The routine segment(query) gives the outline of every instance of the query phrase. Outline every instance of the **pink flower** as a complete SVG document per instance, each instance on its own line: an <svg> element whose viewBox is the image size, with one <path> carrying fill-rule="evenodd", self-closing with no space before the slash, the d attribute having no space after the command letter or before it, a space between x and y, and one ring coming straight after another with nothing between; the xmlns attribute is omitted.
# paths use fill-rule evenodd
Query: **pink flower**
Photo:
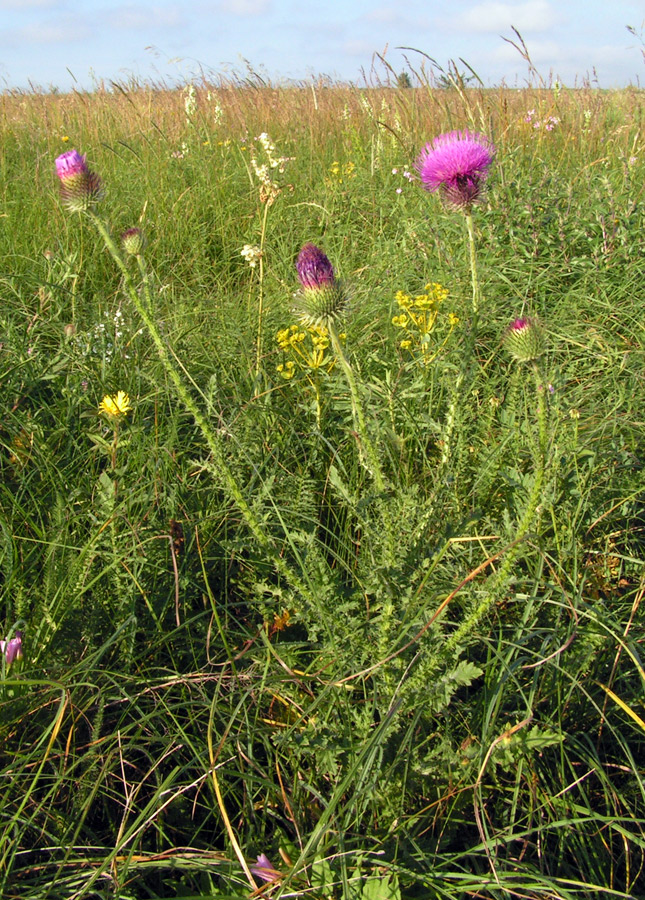
<svg viewBox="0 0 645 900"><path fill-rule="evenodd" d="M274 869L266 854L262 853L257 856L257 862L250 866L251 873L264 882L271 883L279 881L282 877L281 873Z"/></svg>
<svg viewBox="0 0 645 900"><path fill-rule="evenodd" d="M75 148L61 155L55 160L57 174L60 180L62 201L69 210L77 212L86 210L100 199L103 193L99 176L89 170L86 161L85 156L80 154Z"/></svg>
<svg viewBox="0 0 645 900"><path fill-rule="evenodd" d="M62 181L79 174L85 174L89 172L86 162L85 156L78 153L77 149L73 149L61 155L57 158L55 162L57 174Z"/></svg>
<svg viewBox="0 0 645 900"><path fill-rule="evenodd" d="M468 131L454 131L439 136L425 146L417 160L416 167L426 190L434 192L440 189L448 202L457 207L469 207L479 198L495 153L495 148L486 136Z"/></svg>
<svg viewBox="0 0 645 900"><path fill-rule="evenodd" d="M15 637L7 641L0 640L0 653L4 653L6 658L6 665L9 666L14 660L22 658L22 634L18 630Z"/></svg>

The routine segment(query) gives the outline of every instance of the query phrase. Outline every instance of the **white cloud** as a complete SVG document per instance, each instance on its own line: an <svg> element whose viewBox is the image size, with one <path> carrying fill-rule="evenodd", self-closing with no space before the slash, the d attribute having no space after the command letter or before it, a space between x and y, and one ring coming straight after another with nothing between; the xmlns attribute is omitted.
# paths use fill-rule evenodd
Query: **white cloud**
<svg viewBox="0 0 645 900"><path fill-rule="evenodd" d="M220 11L242 16L251 16L268 11L271 5L270 0L220 0L217 6Z"/></svg>
<svg viewBox="0 0 645 900"><path fill-rule="evenodd" d="M366 15L365 20L389 25L398 24L404 21L404 18L398 10L392 7L381 7L372 11Z"/></svg>
<svg viewBox="0 0 645 900"><path fill-rule="evenodd" d="M361 57L367 55L371 56L374 52L375 49L374 44L368 41L357 38L345 42L342 48L344 52L351 56L356 56Z"/></svg>
<svg viewBox="0 0 645 900"><path fill-rule="evenodd" d="M526 0L526 2L514 4L492 0L484 0L454 18L451 23L453 28L470 32L489 33L498 33L514 26L522 35L531 33L547 31L558 21L558 16L548 0Z"/></svg>
<svg viewBox="0 0 645 900"><path fill-rule="evenodd" d="M184 22L179 7L175 6L162 7L158 6L151 7L131 6L123 6L110 11L105 17L110 25L116 28L127 30L136 30L144 28L176 27Z"/></svg>
<svg viewBox="0 0 645 900"><path fill-rule="evenodd" d="M54 6L57 0L0 0L0 10L18 10L33 9L50 8Z"/></svg>
<svg viewBox="0 0 645 900"><path fill-rule="evenodd" d="M21 43L56 44L76 42L87 39L90 35L89 30L81 23L69 21L69 24L57 22L43 23L36 23L21 28L16 34L16 39Z"/></svg>

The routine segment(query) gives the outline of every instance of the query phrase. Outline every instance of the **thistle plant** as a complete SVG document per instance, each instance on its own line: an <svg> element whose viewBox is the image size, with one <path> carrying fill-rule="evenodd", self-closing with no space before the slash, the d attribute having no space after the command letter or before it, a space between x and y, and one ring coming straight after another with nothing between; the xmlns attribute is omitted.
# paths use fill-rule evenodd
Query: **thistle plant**
<svg viewBox="0 0 645 900"><path fill-rule="evenodd" d="M84 157L73 150L56 160L56 169L61 182L61 197L68 208L84 213L100 234L108 251L122 274L124 288L143 322L157 350L161 363L181 400L200 430L207 444L224 489L239 510L251 533L272 562L276 570L302 598L315 605L313 595L300 576L274 546L262 523L247 503L241 488L228 463L219 437L187 388L157 325L150 303L143 299L131 274L121 250L114 239L108 226L93 208L100 196L96 188L101 182L87 167ZM70 159L83 177L75 178L71 185L67 172L69 166L66 159ZM119 409L118 396L106 402L106 408L111 411Z"/></svg>
<svg viewBox="0 0 645 900"><path fill-rule="evenodd" d="M453 131L439 136L425 146L418 158L416 165L424 188L431 192L439 191L448 205L464 213L468 233L472 284L472 305L474 315L478 313L480 302L480 286L477 269L475 235L472 214L472 207L481 197L495 152L494 147L486 136L468 131Z"/></svg>
<svg viewBox="0 0 645 900"><path fill-rule="evenodd" d="M537 429L537 440L535 444L533 482L524 511L517 525L512 539L505 549L501 565L488 585L483 599L450 636L445 643L444 650L447 657L459 648L468 635L474 631L495 603L500 599L525 540L535 522L543 495L548 446L548 421L547 394L540 362L545 349L543 331L535 318L517 318L508 326L503 339L505 349L520 365L530 365L533 369L537 407L536 419Z"/></svg>
<svg viewBox="0 0 645 900"><path fill-rule="evenodd" d="M126 257L131 257L135 259L140 272L142 289L144 298L150 311L153 307L150 278L145 259L144 252L146 244L145 236L139 227L131 227L122 233L121 238L122 247Z"/></svg>
<svg viewBox="0 0 645 900"><path fill-rule="evenodd" d="M475 232L472 213L473 205L480 200L496 150L485 135L466 131L443 133L426 145L417 159L416 165L423 187L430 192L439 192L449 207L461 211L464 215L467 230L472 287L472 304L473 320L462 361L461 370L451 387L452 395L446 417L443 438L442 464L446 464L452 451L452 436L458 426L459 408L464 382L473 357L481 295L477 263Z"/></svg>
<svg viewBox="0 0 645 900"><path fill-rule="evenodd" d="M331 262L322 250L308 242L302 248L297 259L296 267L301 289L296 295L293 310L303 325L309 328L324 328L328 335L335 356L343 372L350 391L353 419L360 443L362 461L372 476L379 492L385 490L385 481L375 447L369 434L354 372L342 346L337 324L348 305L348 294L343 284L337 279Z"/></svg>

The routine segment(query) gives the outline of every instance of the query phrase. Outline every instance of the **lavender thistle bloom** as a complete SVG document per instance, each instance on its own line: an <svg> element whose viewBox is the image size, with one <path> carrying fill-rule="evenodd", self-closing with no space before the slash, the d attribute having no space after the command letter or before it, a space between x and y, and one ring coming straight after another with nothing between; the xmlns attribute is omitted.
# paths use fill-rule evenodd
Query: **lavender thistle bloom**
<svg viewBox="0 0 645 900"><path fill-rule="evenodd" d="M249 867L252 874L261 880L268 883L273 883L281 879L282 876L280 872L274 869L266 854L262 853L257 856L257 862Z"/></svg>
<svg viewBox="0 0 645 900"><path fill-rule="evenodd" d="M11 665L14 660L22 658L22 635L20 631L16 632L16 636L8 641L0 640L0 652L5 654L7 666Z"/></svg>
<svg viewBox="0 0 645 900"><path fill-rule="evenodd" d="M335 281L334 269L328 258L322 250L311 243L307 243L301 248L296 264L298 276L303 289L316 289L333 285Z"/></svg>
<svg viewBox="0 0 645 900"><path fill-rule="evenodd" d="M428 191L435 192L440 189L446 200L452 205L459 208L468 208L479 199L496 149L485 135L466 131L453 131L439 136L425 146L417 160L416 166L423 184Z"/></svg>
<svg viewBox="0 0 645 900"><path fill-rule="evenodd" d="M55 162L57 174L60 180L62 201L69 210L76 212L85 211L102 197L101 179L88 168L85 157L79 153L75 148L57 157Z"/></svg>
<svg viewBox="0 0 645 900"><path fill-rule="evenodd" d="M327 327L339 317L347 305L347 296L341 284L337 281L332 264L324 252L314 244L308 243L302 247L297 259L296 267L301 289L296 298L293 310L305 326L320 326Z"/></svg>

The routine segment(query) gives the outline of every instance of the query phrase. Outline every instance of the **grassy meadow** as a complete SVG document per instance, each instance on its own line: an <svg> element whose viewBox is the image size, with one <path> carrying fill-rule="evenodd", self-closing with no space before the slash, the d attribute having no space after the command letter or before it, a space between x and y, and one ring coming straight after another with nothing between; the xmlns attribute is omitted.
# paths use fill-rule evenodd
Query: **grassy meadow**
<svg viewBox="0 0 645 900"><path fill-rule="evenodd" d="M635 898L645 896L645 724L642 604L645 587L644 361L645 92L552 87L485 90L474 87L352 87L322 82L280 88L252 78L176 89L122 82L90 93L4 93L0 98L0 380L0 478L1 639L22 635L22 658L0 667L0 896L9 900L296 897L342 900L465 900L469 898ZM414 163L426 141L455 128L485 133L497 147L484 196L474 208L471 244L465 216L422 188ZM325 250L348 298L333 335L298 321L296 257L307 241ZM62 204L54 160L75 147L101 179L105 197L87 214ZM545 350L525 360L514 358L504 337L511 321L527 316ZM146 243L127 254L120 236L134 227Z"/></svg>

